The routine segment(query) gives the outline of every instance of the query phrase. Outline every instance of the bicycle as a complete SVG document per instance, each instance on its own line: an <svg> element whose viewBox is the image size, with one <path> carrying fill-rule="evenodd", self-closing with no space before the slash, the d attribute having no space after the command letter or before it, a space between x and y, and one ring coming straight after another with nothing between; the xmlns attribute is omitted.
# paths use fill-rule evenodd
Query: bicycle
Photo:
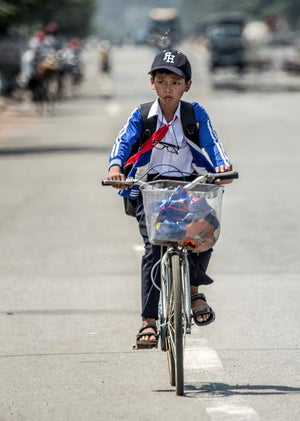
<svg viewBox="0 0 300 421"><path fill-rule="evenodd" d="M220 218L223 187L212 183L217 179L231 179L238 178L238 173L234 171L222 173L206 173L199 176L190 182L177 182L170 180L145 182L141 179L129 179L122 181L102 180L102 185L115 185L132 187L135 183L139 185L143 196L144 208L149 239L151 243L162 247L162 253L161 260L157 262L161 267L161 286L156 285L152 275L152 282L160 291L159 320L159 331L161 350L167 352L170 384L176 387L176 395L184 395L184 352L185 336L191 333L192 319L188 254L188 250L199 252L207 250L213 246L219 237L220 229ZM182 237L181 227L175 222L171 228L170 216L174 208L175 200L178 196L179 186L183 197L188 195L194 203L199 205L196 213L196 205L190 213L185 216L190 224L201 221L201 229L197 231L197 235L189 235L185 224L186 234ZM169 200L170 207L169 218L162 218L162 210L167 208ZM210 210L206 217L210 222L205 223L204 213ZM207 225L212 225L214 220L214 231ZM152 269L152 274L156 267L156 264ZM203 200L207 202L200 205ZM177 235L179 230L181 238ZM180 214L181 209L177 208Z"/></svg>

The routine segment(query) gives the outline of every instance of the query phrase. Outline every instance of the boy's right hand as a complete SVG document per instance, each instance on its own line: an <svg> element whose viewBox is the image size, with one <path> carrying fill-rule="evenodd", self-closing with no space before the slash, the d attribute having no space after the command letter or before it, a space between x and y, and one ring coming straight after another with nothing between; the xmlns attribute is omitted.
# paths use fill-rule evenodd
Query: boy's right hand
<svg viewBox="0 0 300 421"><path fill-rule="evenodd" d="M232 171L233 167L231 163L230 165L222 165L218 167L215 167L216 174L217 173L222 173ZM227 184L232 183L233 179L221 180L222 179L217 179L214 181L216 184L223 185Z"/></svg>
<svg viewBox="0 0 300 421"><path fill-rule="evenodd" d="M125 181L125 176L122 172L120 167L115 165L115 166L110 167L108 174L108 178L109 180L120 181ZM124 188L124 186L117 184L112 187L119 189L122 188Z"/></svg>

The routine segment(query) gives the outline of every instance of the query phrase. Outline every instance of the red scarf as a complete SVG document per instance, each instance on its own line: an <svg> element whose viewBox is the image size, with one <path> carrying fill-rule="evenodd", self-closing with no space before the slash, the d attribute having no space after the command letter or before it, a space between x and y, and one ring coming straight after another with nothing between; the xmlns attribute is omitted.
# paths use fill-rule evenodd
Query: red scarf
<svg viewBox="0 0 300 421"><path fill-rule="evenodd" d="M146 140L146 142L142 145L140 149L137 153L130 157L124 166L125 167L134 163L140 158L140 156L146 152L150 151L154 147L154 143L157 142L161 141L165 136L169 128L169 124L166 124L160 128L152 134L150 138Z"/></svg>

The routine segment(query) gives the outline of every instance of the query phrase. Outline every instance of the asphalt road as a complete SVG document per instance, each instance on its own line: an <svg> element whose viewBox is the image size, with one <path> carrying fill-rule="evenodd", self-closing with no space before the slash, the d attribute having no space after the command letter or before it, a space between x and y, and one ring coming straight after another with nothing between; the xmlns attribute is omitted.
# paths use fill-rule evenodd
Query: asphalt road
<svg viewBox="0 0 300 421"><path fill-rule="evenodd" d="M299 93L263 87L263 81L282 76L252 74L247 76L252 88L245 91L215 90L205 69L205 59L195 45L184 46L190 57L194 71L192 91L184 98L199 101L207 110L233 164L241 178L226 188L223 205L221 237L216 245L209 273L216 282L204 290L217 315L215 323L205 328L194 328L187 344L186 356L185 396L177 398L168 380L166 355L160 351L131 351L140 322L140 300L139 275L142 247L135 221L123 213L121 201L112 189L99 187L99 180L105 177L110 148L119 129L134 106L152 99L147 73L153 54L151 49L127 47L113 50L113 79L104 81L97 72L97 63L92 53L87 53L87 76L77 99L60 102L53 116L38 116L24 103L0 115L0 236L0 374L0 421L15 421L184 420L237 421L299 421L300 415L299 272L299 151Z"/></svg>

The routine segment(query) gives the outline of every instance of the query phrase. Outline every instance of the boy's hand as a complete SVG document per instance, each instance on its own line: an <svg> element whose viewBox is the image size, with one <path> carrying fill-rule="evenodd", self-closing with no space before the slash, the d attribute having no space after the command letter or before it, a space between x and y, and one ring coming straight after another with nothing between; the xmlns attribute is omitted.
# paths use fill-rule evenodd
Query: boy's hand
<svg viewBox="0 0 300 421"><path fill-rule="evenodd" d="M222 173L230 171L232 171L232 164L228 165L223 165L215 168L216 173ZM220 179L216 179L215 182L216 184L223 185L227 184L232 183L233 179L222 180Z"/></svg>
<svg viewBox="0 0 300 421"><path fill-rule="evenodd" d="M110 167L108 174L108 179L110 180L121 181L125 181L125 176L122 172L120 167L115 165L115 166ZM112 187L119 189L124 187L124 186L117 184Z"/></svg>

